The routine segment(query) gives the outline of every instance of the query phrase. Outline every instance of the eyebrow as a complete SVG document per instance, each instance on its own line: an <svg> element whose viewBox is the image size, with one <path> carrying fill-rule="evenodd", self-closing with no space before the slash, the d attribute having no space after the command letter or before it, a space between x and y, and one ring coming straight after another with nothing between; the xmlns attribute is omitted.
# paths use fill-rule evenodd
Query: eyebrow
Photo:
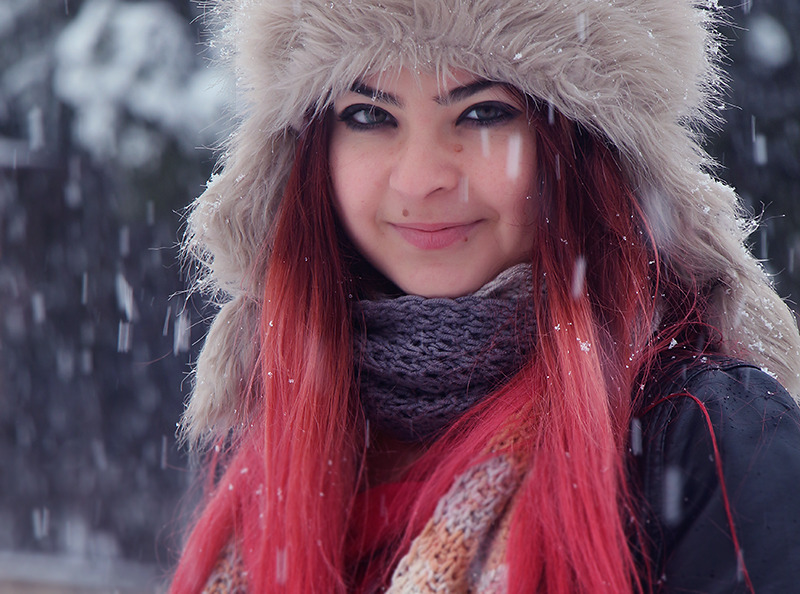
<svg viewBox="0 0 800 594"><path fill-rule="evenodd" d="M434 100L439 104L445 106L468 98L488 88L498 85L499 83L488 80L478 80L466 85L460 86L450 90L443 96L437 96Z"/></svg>
<svg viewBox="0 0 800 594"><path fill-rule="evenodd" d="M402 107L402 102L395 96L389 93L375 89L361 82L357 82L351 87L351 91L358 94L370 97L374 101L379 101L386 104L398 107Z"/></svg>
<svg viewBox="0 0 800 594"><path fill-rule="evenodd" d="M486 80L478 80L466 85L460 86L450 90L445 94L434 97L434 101L439 105L446 106L468 98L486 89L501 84L494 81ZM369 97L372 101L379 101L397 107L402 107L403 105L401 100L393 94L375 89L361 82L356 82L351 88L352 92Z"/></svg>

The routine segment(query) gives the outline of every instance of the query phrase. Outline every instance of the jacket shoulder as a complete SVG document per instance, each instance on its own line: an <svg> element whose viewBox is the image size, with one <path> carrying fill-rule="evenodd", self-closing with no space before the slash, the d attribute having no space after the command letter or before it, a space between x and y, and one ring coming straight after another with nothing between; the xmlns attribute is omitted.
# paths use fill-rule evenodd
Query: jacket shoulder
<svg viewBox="0 0 800 594"><path fill-rule="evenodd" d="M800 527L800 506L795 503L797 487L800 483L800 411L791 397L777 381L759 368L742 362L705 360L670 378L664 378L656 389L657 394L642 416L642 458L640 465L647 531L655 553L654 564L666 591L747 592L749 580L760 593L790 591L800 580L800 547L796 536Z"/></svg>

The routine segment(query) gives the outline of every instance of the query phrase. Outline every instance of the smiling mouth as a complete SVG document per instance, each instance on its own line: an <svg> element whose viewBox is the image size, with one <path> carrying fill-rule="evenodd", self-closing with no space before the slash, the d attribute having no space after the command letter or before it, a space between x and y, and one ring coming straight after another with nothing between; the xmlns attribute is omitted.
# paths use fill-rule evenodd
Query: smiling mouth
<svg viewBox="0 0 800 594"><path fill-rule="evenodd" d="M403 239L418 249L427 250L444 249L460 241L466 242L472 230L479 225L481 221L475 221L470 223L435 223L431 224L423 223L399 224L392 224Z"/></svg>

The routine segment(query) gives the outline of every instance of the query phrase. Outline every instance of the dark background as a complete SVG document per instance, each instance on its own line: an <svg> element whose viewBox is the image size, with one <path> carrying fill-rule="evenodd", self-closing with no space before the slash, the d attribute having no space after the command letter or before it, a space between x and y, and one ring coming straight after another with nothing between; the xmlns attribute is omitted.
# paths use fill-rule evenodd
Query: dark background
<svg viewBox="0 0 800 594"><path fill-rule="evenodd" d="M0 0L0 584L36 579L86 589L112 586L133 591L153 591L154 581L172 563L182 524L179 510L192 507L183 497L192 475L175 441L175 427L190 385L188 377L208 313L199 301L187 300L176 252L185 205L202 191L212 165L211 143L224 135L230 85L208 65L213 55L202 43L202 10L186 0ZM800 85L799 55L800 3L795 0L755 0L743 3L724 2L734 22L723 31L729 41L727 69L731 80L724 131L709 137L709 148L722 165L718 175L737 188L747 208L762 219L751 240L754 252L776 276L779 292L793 303L800 293ZM52 569L58 559L80 569L43 578L35 560L44 558ZM86 583L82 568L117 567L94 585Z"/></svg>

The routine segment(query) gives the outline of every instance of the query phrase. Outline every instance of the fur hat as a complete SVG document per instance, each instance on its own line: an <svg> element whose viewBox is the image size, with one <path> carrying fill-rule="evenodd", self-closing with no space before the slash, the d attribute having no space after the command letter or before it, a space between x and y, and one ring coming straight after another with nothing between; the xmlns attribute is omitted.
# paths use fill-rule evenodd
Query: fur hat
<svg viewBox="0 0 800 594"><path fill-rule="evenodd" d="M191 208L183 249L200 264L196 287L209 292L223 307L213 323L197 365L195 389L184 419L186 435L195 439L211 428L223 433L233 425L242 383L248 380L253 366L260 293L262 247L270 240L273 219L293 161L298 129L309 114L323 109L363 75L401 67L443 74L456 67L484 78L512 84L612 143L654 230L658 247L680 273L717 288L716 322L731 354L754 360L775 374L792 393L800 393L798 366L800 343L793 315L772 289L768 278L743 245L752 228L739 211L735 193L709 176L710 159L700 146L700 131L719 122L720 93L724 86L718 67L719 39L712 26L721 18L713 0L509 0L214 0L211 11L218 24L217 42L236 70L240 121L227 143L219 171Z"/></svg>

